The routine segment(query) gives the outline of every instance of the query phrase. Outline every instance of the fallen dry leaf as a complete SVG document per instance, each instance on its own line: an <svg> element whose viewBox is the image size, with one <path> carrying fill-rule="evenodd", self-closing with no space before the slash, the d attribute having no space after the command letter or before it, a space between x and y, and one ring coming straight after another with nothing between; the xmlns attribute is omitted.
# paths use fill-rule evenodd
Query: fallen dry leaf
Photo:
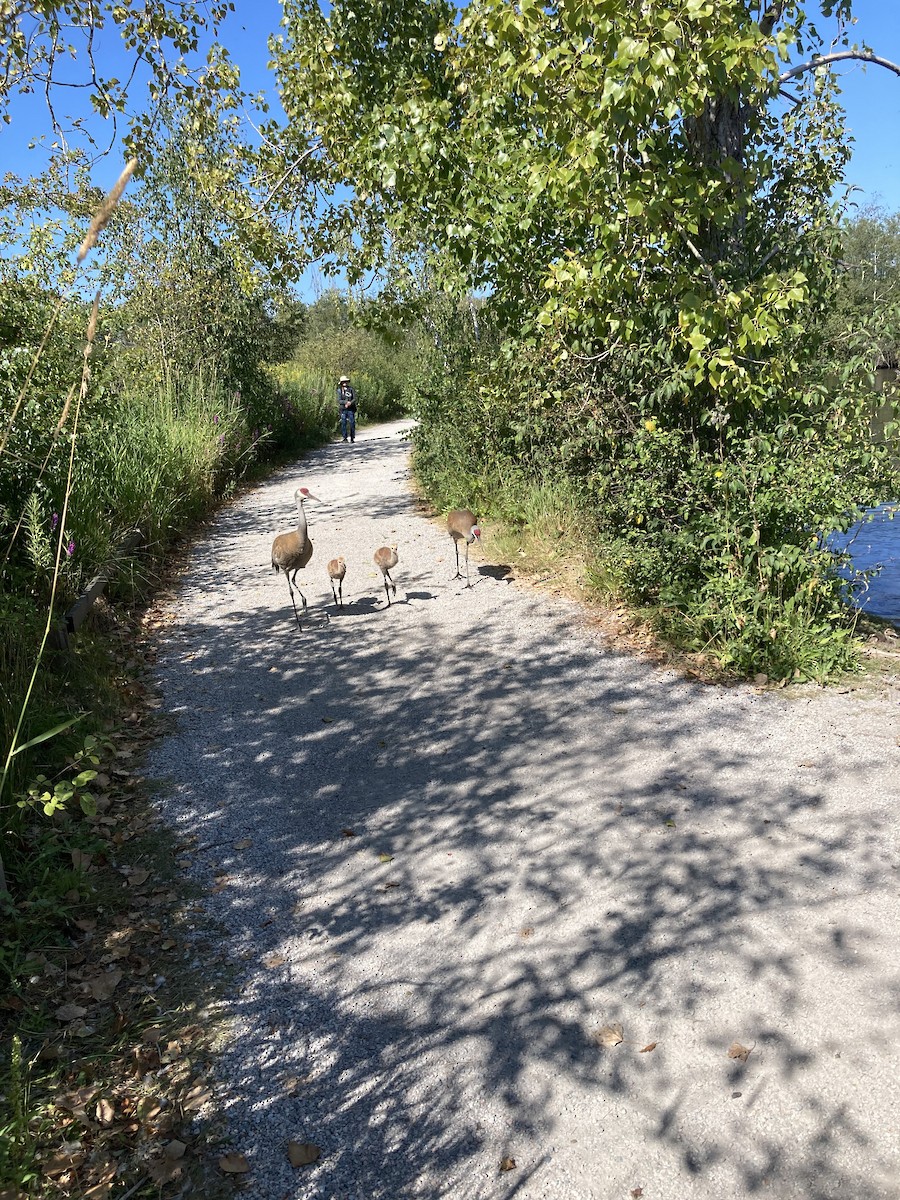
<svg viewBox="0 0 900 1200"><path fill-rule="evenodd" d="M185 1143L176 1139L172 1139L164 1148L164 1155L171 1160L177 1160L182 1158L186 1151L187 1147Z"/></svg>
<svg viewBox="0 0 900 1200"><path fill-rule="evenodd" d="M730 1059L746 1062L752 1049L744 1046L738 1042L733 1042L728 1049L727 1054Z"/></svg>
<svg viewBox="0 0 900 1200"><path fill-rule="evenodd" d="M87 1012L86 1008L76 1004L70 1003L62 1006L54 1012L57 1019L63 1022L70 1022L85 1016Z"/></svg>
<svg viewBox="0 0 900 1200"><path fill-rule="evenodd" d="M289 1141L287 1147L288 1158L294 1168L311 1164L320 1158L321 1152L318 1146L312 1143L303 1143L295 1141Z"/></svg>
<svg viewBox="0 0 900 1200"><path fill-rule="evenodd" d="M141 1122L145 1124L150 1124L159 1116L162 1111L162 1105L159 1099L153 1096L144 1096L138 1102L136 1110L137 1115Z"/></svg>
<svg viewBox="0 0 900 1200"><path fill-rule="evenodd" d="M341 829L341 836L345 838L351 838L357 836L354 830L347 827Z"/></svg>
<svg viewBox="0 0 900 1200"><path fill-rule="evenodd" d="M525 927L520 930L520 938L528 938L534 934L534 927Z"/></svg>
<svg viewBox="0 0 900 1200"><path fill-rule="evenodd" d="M388 863L393 861L393 856L384 852L379 855L379 861L383 863Z"/></svg>
<svg viewBox="0 0 900 1200"><path fill-rule="evenodd" d="M658 1043L656 1042L651 1042L640 1049L639 1053L648 1053L653 1051L656 1047Z"/></svg>
<svg viewBox="0 0 900 1200"><path fill-rule="evenodd" d="M182 1101L182 1108L186 1111L198 1110L212 1098L212 1092L200 1083L196 1084L187 1092Z"/></svg>
<svg viewBox="0 0 900 1200"><path fill-rule="evenodd" d="M101 1126L107 1126L111 1125L114 1119L115 1113L114 1105L109 1099L104 1097L98 1101L96 1108L96 1119Z"/></svg>
<svg viewBox="0 0 900 1200"><path fill-rule="evenodd" d="M507 1172L516 1169L516 1160L510 1156L506 1156L501 1159L499 1168L501 1172Z"/></svg>
<svg viewBox="0 0 900 1200"><path fill-rule="evenodd" d="M179 1176L183 1169L183 1165L180 1161L169 1158L165 1154L147 1163L146 1170L151 1179L159 1186L166 1184Z"/></svg>
<svg viewBox="0 0 900 1200"><path fill-rule="evenodd" d="M130 872L127 878L128 887L136 888L142 886L150 877L151 872L147 869L143 868L136 868Z"/></svg>
<svg viewBox="0 0 900 1200"><path fill-rule="evenodd" d="M83 1194L83 1200L108 1200L109 1195L110 1183L106 1181L103 1181L90 1187ZM3 1194L0 1192L0 1200L2 1200Z"/></svg>
<svg viewBox="0 0 900 1200"><path fill-rule="evenodd" d="M639 1186L631 1190L630 1194L633 1200L639 1200L643 1195L643 1188Z"/></svg>
<svg viewBox="0 0 900 1200"><path fill-rule="evenodd" d="M234 843L233 848L236 850L244 850L250 848L253 844L253 838L244 838Z"/></svg>
<svg viewBox="0 0 900 1200"><path fill-rule="evenodd" d="M230 1174L243 1174L249 1172L250 1166L248 1161L245 1156L239 1153L233 1152L220 1157L218 1161L219 1168L224 1172Z"/></svg>
<svg viewBox="0 0 900 1200"><path fill-rule="evenodd" d="M262 964L269 969L273 969L282 965L287 961L285 957L279 953L273 952L266 956L262 960Z"/></svg>
<svg viewBox="0 0 900 1200"><path fill-rule="evenodd" d="M119 970L114 970L92 978L86 981L91 995L97 1001L106 1000L110 998L123 977L123 972Z"/></svg>
<svg viewBox="0 0 900 1200"><path fill-rule="evenodd" d="M613 1022L604 1026L597 1030L592 1034L592 1038L598 1045L606 1047L613 1047L619 1044L623 1041L623 1028L620 1022Z"/></svg>

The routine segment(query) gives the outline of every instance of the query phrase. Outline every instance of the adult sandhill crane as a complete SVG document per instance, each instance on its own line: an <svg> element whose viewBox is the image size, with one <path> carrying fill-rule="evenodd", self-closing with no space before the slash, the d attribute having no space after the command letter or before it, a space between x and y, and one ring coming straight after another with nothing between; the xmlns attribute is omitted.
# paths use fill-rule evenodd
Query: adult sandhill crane
<svg viewBox="0 0 900 1200"><path fill-rule="evenodd" d="M390 569L396 566L398 562L397 545L380 547L374 554L374 562L383 574L385 591L389 607L391 603L389 591L389 583L395 597L397 592L396 585L390 575Z"/></svg>
<svg viewBox="0 0 900 1200"><path fill-rule="evenodd" d="M295 491L294 498L297 507L298 521L296 530L278 535L273 541L271 559L273 569L277 573L283 570L287 579L292 603L298 628L302 630L294 595L297 571L305 567L311 558L314 546L308 536L304 503L309 500L319 500L307 488L303 487ZM307 608L307 601L298 586L297 591L301 598L304 613Z"/></svg>
<svg viewBox="0 0 900 1200"><path fill-rule="evenodd" d="M476 540L480 541L481 533L476 515L467 509L460 509L449 512L447 519L448 530L454 541L456 556L456 573L453 578L462 578L459 567L458 550L459 542L463 540L466 544L465 558L467 587L471 587L469 579L469 546Z"/></svg>
<svg viewBox="0 0 900 1200"><path fill-rule="evenodd" d="M327 572L331 582L332 590L336 607L343 607L342 594L342 583L345 577L346 571L346 565L344 557L338 557L329 561L327 565ZM337 583L337 591L335 588L335 583Z"/></svg>

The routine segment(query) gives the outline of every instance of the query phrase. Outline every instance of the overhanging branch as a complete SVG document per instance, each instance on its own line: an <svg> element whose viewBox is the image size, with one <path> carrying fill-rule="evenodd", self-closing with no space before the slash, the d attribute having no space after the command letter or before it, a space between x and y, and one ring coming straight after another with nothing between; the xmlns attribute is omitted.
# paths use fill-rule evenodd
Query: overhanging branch
<svg viewBox="0 0 900 1200"><path fill-rule="evenodd" d="M809 71L821 66L826 66L839 61L856 60L881 66L900 76L900 65L889 60L876 55L869 51L848 50L816 56L810 60L782 73L779 77L779 84L783 84L789 80Z"/></svg>

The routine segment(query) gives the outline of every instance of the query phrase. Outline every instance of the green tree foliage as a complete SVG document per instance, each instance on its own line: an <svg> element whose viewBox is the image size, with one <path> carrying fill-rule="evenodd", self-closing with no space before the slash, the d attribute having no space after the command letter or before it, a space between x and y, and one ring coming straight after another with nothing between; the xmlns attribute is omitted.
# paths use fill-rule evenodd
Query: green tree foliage
<svg viewBox="0 0 900 1200"><path fill-rule="evenodd" d="M900 351L897 327L900 322L900 214L887 212L879 205L868 205L842 223L839 271L833 309L829 315L828 329L837 346L850 340L870 346L873 360L881 362L896 362Z"/></svg>
<svg viewBox="0 0 900 1200"><path fill-rule="evenodd" d="M510 472L557 478L592 513L611 577L634 603L653 606L658 622L678 639L742 670L822 674L851 660L851 636L826 538L894 487L886 453L868 444L868 380L860 361L826 362L825 314L833 303L838 247L837 212L832 201L848 155L828 65L785 67L790 56L820 49L819 18L849 18L849 4L821 3L813 13L793 2L592 0L556 5L479 0L459 10L444 2L334 3L327 14L307 0L286 5L286 32L274 47L291 126L318 140L322 170L355 192L327 213L322 236L344 253L351 276L401 260L426 266L432 278L459 295L486 292L489 320L507 339L490 366L478 352L443 404L425 399L419 463L444 461L440 479L448 481L448 446L472 492L490 495ZM450 498L434 477L435 498Z"/></svg>

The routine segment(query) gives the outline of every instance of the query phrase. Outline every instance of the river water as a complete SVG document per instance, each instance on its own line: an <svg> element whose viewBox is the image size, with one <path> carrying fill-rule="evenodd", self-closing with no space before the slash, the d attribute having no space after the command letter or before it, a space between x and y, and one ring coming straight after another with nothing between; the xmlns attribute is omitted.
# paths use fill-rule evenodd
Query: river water
<svg viewBox="0 0 900 1200"><path fill-rule="evenodd" d="M874 510L847 535L839 544L847 547L852 555L854 565L857 569L866 570L882 566L881 572L869 581L868 588L857 597L857 603L868 612L900 624L900 505L893 503Z"/></svg>

